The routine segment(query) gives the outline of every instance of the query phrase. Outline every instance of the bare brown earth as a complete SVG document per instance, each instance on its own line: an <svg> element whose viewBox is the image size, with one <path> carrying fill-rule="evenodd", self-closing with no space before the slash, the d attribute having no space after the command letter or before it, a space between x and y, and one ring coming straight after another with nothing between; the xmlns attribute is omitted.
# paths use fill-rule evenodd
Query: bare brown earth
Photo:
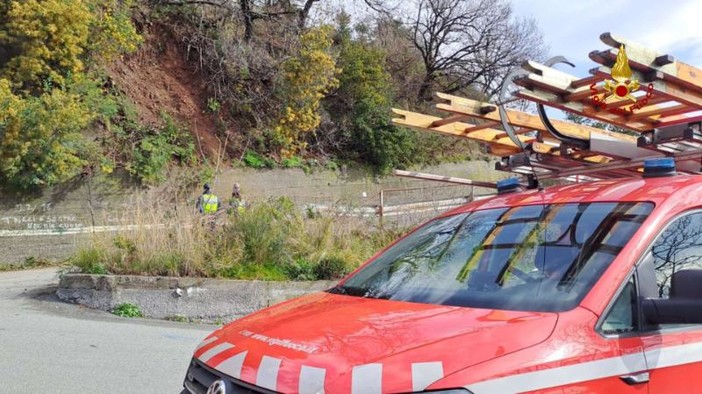
<svg viewBox="0 0 702 394"><path fill-rule="evenodd" d="M203 156L216 156L222 148L223 142L216 135L217 122L214 114L205 112L208 95L205 81L194 65L188 62L179 42L162 26L152 25L148 31L143 32L145 42L136 53L115 62L106 68L116 87L125 94L134 103L141 122L145 124L158 125L162 120L162 113L167 113L181 124L189 128L197 142L197 148Z"/></svg>

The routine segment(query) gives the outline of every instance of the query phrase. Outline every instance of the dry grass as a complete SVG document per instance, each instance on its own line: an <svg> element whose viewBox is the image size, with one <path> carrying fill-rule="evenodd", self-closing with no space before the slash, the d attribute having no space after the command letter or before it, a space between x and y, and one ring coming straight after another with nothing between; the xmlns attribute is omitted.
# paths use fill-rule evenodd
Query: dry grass
<svg viewBox="0 0 702 394"><path fill-rule="evenodd" d="M403 230L393 226L377 228L377 220L340 215L323 217L302 212L286 199L256 202L244 212L238 213L226 209L219 212L214 219L197 214L191 206L159 206L135 200L118 220L121 225L133 227L116 233L98 233L72 258L72 263L84 272L149 275L218 277L272 280L298 279L303 280L337 278L350 271L400 235Z"/></svg>

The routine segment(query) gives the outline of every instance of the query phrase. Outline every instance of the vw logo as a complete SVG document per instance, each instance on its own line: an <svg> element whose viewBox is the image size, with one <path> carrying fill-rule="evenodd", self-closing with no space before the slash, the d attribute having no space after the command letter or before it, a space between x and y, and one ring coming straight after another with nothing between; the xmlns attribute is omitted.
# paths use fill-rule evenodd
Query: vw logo
<svg viewBox="0 0 702 394"><path fill-rule="evenodd" d="M207 394L226 394L226 386L224 381L220 379L221 380L217 380L210 385L207 391Z"/></svg>

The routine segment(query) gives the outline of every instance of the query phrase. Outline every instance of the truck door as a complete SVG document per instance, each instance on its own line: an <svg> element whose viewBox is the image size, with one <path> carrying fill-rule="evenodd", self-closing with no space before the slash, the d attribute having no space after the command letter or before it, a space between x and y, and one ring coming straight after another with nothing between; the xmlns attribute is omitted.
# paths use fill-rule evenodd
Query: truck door
<svg viewBox="0 0 702 394"><path fill-rule="evenodd" d="M651 393L702 393L702 325L667 324L651 327L643 326L641 335L647 364L649 371L649 385ZM681 269L702 268L702 211L696 210L684 214L672 220L654 242L638 269L639 277L644 278L649 275L651 285L641 287L642 297L653 297L668 298L671 275Z"/></svg>
<svg viewBox="0 0 702 394"><path fill-rule="evenodd" d="M610 305L604 315L604 319L599 324L597 330L603 336L610 346L618 349L620 355L617 361L608 367L612 371L617 371L616 374L602 380L591 382L587 387L587 392L610 393L637 393L641 394L648 393L648 382L649 378L643 345L638 327L638 318L637 297L638 293L636 276L632 275L620 290L618 295Z"/></svg>

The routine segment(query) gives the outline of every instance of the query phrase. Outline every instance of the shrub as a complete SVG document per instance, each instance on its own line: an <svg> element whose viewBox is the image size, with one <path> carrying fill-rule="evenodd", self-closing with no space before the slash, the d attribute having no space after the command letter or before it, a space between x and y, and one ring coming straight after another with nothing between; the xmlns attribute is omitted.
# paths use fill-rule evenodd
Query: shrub
<svg viewBox="0 0 702 394"><path fill-rule="evenodd" d="M248 167L259 169L266 168L275 168L275 162L272 158L264 157L253 151L247 150L243 156L243 160L244 164Z"/></svg>
<svg viewBox="0 0 702 394"><path fill-rule="evenodd" d="M337 33L340 49L338 64L342 71L339 76L339 88L336 96L344 99L331 99L329 109L334 118L342 119L342 141L346 141L343 154L349 158L371 164L379 172L386 173L393 168L403 168L418 161L416 140L414 132L394 127L391 123L390 109L393 97L391 77L384 67L385 61L385 52L362 39L353 39L348 28L342 25Z"/></svg>
<svg viewBox="0 0 702 394"><path fill-rule="evenodd" d="M105 256L102 251L95 247L89 247L91 248L81 249L70 259L71 264L79 268L83 273L90 274L106 274L108 273L104 263L105 261Z"/></svg>
<svg viewBox="0 0 702 394"><path fill-rule="evenodd" d="M273 263L283 265L290 263L293 257L289 247L291 239L304 231L302 219L291 201L283 197L266 203L258 204L243 212L239 216L226 230L233 244L242 246L243 252L243 261L247 263L253 263L261 265Z"/></svg>
<svg viewBox="0 0 702 394"><path fill-rule="evenodd" d="M118 316L125 317L135 318L136 317L142 317L143 315L140 309L137 305L129 303L122 303L113 308L112 313Z"/></svg>
<svg viewBox="0 0 702 394"><path fill-rule="evenodd" d="M285 267L286 276L290 279L296 281L304 281L315 280L317 279L316 266L308 261L304 259L298 259Z"/></svg>
<svg viewBox="0 0 702 394"><path fill-rule="evenodd" d="M316 279L321 280L331 280L341 278L350 272L347 267L347 263L343 259L335 257L329 257L321 260L317 265L314 270Z"/></svg>
<svg viewBox="0 0 702 394"><path fill-rule="evenodd" d="M303 160L298 156L294 156L287 158L283 158L281 162L281 167L286 168L299 168L303 166Z"/></svg>
<svg viewBox="0 0 702 394"><path fill-rule="evenodd" d="M118 158L118 163L125 168L127 172L143 183L151 185L160 183L165 180L165 176L168 166L174 159L185 165L194 165L196 161L194 141L187 129L177 124L171 116L164 113L162 117L162 123L161 127L143 126L130 119L123 120L122 124L113 126L114 130L112 148L116 148L115 154Z"/></svg>

